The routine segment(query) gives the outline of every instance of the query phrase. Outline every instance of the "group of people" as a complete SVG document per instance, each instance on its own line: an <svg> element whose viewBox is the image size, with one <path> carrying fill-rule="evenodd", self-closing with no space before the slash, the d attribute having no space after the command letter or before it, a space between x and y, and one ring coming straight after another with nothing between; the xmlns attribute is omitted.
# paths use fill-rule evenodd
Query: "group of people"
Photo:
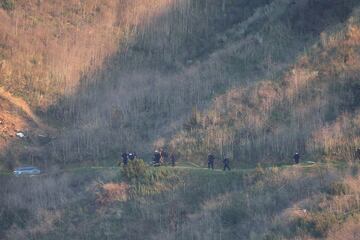
<svg viewBox="0 0 360 240"><path fill-rule="evenodd" d="M153 159L152 160L152 164L155 166L159 166L165 163L169 163L168 162L170 158L170 162L172 166L175 166L176 164L176 159L175 154L171 154L169 159L168 153L163 149L159 149L161 150L155 150ZM131 161L137 159L137 155L136 152L123 152L121 156L123 166L127 166L130 160ZM121 162L118 164L121 165Z"/></svg>
<svg viewBox="0 0 360 240"><path fill-rule="evenodd" d="M162 148L158 150L155 150L153 160L153 165L155 166L159 166L165 163L168 163L169 159L168 153L163 149ZM176 164L176 158L173 152L171 155L170 153L170 162L172 166L175 166Z"/></svg>
<svg viewBox="0 0 360 240"><path fill-rule="evenodd" d="M123 164L125 166L129 165L128 164L129 160L131 161L136 159L137 157L137 156L136 152L125 152L121 155Z"/></svg>
<svg viewBox="0 0 360 240"><path fill-rule="evenodd" d="M175 166L176 164L176 158L174 154L175 153L170 154L170 158L169 158L168 154L164 149L160 148L159 150L155 150L153 158L152 163L155 166L159 166L169 162L170 159L170 162L171 166ZM124 166L127 166L129 161L136 160L137 156L135 152L124 152L122 155L122 161ZM213 154L209 154L208 157L207 161L208 165L208 169L210 169L214 170L215 157ZM224 171L228 170L229 171L231 170L230 165L230 158L226 157L223 160L223 169ZM297 151L293 156L293 159L295 164L299 164L300 162L300 155ZM356 160L360 160L360 148L357 148L355 152L355 158Z"/></svg>
<svg viewBox="0 0 360 240"><path fill-rule="evenodd" d="M209 154L208 157L208 169L210 169L214 170L215 156L213 154ZM229 171L231 170L230 165L230 159L227 157L223 159L223 169L224 171L229 170Z"/></svg>

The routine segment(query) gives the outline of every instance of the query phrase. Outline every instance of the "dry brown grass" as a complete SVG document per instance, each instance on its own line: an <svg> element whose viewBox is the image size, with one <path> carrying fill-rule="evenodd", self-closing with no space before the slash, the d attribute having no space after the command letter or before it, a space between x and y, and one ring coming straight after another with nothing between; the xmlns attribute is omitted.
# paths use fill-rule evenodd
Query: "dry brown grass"
<svg viewBox="0 0 360 240"><path fill-rule="evenodd" d="M102 67L103 61L118 49L122 43L129 44L140 26L148 24L150 20L170 6L170 2L162 0L144 1L119 1L107 0L82 2L74 0L67 0L60 3L54 2L40 2L35 1L17 1L15 10L8 12L0 9L0 19L2 23L0 27L1 58L0 63L1 84L13 93L23 96L33 106L45 108L57 100L59 96L73 94L77 89L80 79L85 72L92 72Z"/></svg>
<svg viewBox="0 0 360 240"><path fill-rule="evenodd" d="M360 114L356 113L354 114L344 114L338 118L335 122L318 130L314 132L311 142L310 148L315 151L321 148L326 154L326 160L340 160L353 161L355 157L354 155L356 147L360 145L360 139L358 134L359 130L360 122Z"/></svg>
<svg viewBox="0 0 360 240"><path fill-rule="evenodd" d="M356 240L360 238L360 226L359 217L357 216L356 218L350 219L343 224L340 228L336 228L332 230L331 231L326 239L331 240Z"/></svg>
<svg viewBox="0 0 360 240"><path fill-rule="evenodd" d="M180 152L184 151L188 157L192 153L197 157L203 155L210 151L214 151L221 156L226 152L236 158L250 162L257 161L290 161L292 154L296 151L311 155L316 159L352 161L355 149L360 143L358 137L358 106L359 102L357 81L360 70L360 63L358 31L359 23L356 9L346 23L334 26L321 33L319 44L314 46L305 54L298 57L298 61L287 70L285 74L272 81L264 80L254 86L235 88L216 98L208 111L198 113L201 126L195 126L189 131L183 131L173 138L172 145L178 145Z"/></svg>
<svg viewBox="0 0 360 240"><path fill-rule="evenodd" d="M100 66L104 57L114 50L117 41L116 34L112 26L117 20L117 4L113 1L81 2L69 0L62 3L30 1L17 1L15 10L11 12L0 11L0 16L2 20L0 40L4 57L2 61L3 71L1 84L11 91L24 97L34 106L46 107L49 103L53 102L58 94L70 93L78 83L82 72L86 71L91 67L95 68Z"/></svg>
<svg viewBox="0 0 360 240"><path fill-rule="evenodd" d="M108 204L115 202L123 202L128 200L129 194L129 190L130 186L128 184L124 183L107 183L101 185L98 193L97 194L97 201L98 203L103 205Z"/></svg>
<svg viewBox="0 0 360 240"><path fill-rule="evenodd" d="M0 98L0 152L5 151L7 145L16 138L16 134L18 131L22 131L26 132L32 128L33 126L30 124L28 119L14 109L13 105L4 99Z"/></svg>

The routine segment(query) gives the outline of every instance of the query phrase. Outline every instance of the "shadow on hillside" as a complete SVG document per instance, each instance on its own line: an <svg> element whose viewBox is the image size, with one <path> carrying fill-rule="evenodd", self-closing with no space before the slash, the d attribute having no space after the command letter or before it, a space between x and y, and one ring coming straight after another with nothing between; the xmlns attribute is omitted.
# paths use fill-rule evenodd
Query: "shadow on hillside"
<svg viewBox="0 0 360 240"><path fill-rule="evenodd" d="M105 69L99 71L92 75L83 77L83 83L78 92L72 97L60 100L58 105L54 108L59 117L65 116L64 120L76 127L62 136L58 142L66 156L73 157L87 161L94 157L100 159L117 158L118 152L125 149L137 151L141 153L150 152L152 147L149 143L182 127L177 121L188 115L194 106L198 106L210 100L214 93L221 93L217 87L226 85L224 90L231 88L233 80L223 79L219 75L209 87L206 82L210 80L203 71L208 71L207 67L202 70L204 63L197 64L183 68L181 63L179 69L175 51L168 57L166 52L171 52L171 46L184 50L189 48L196 52L196 47L206 39L206 34L197 43L189 45L189 34L185 37L182 48L180 43L174 46L171 41L176 41L176 37L168 39L170 32L162 30L176 25L163 26L163 22L170 17L168 12L164 12L161 16L156 16L152 21L152 25L147 27L124 50L108 60ZM317 36L327 27L346 20L352 9L347 6L339 5L341 2L330 5L325 1L319 1L313 4L310 0L309 5L299 6L304 14L299 16L299 11L291 6L283 17L282 22L288 21L296 35ZM304 42L304 46L298 46L299 51L313 42ZM52 149L56 153L54 157L58 159L59 149ZM203 31L215 32L203 26ZM203 34L202 33L190 35L192 38ZM209 34L210 43L215 35ZM182 37L180 29L176 36ZM188 53L189 58L197 54ZM155 45L160 40L161 46ZM152 35L157 32L158 38ZM180 61L187 58L181 56ZM223 74L228 77L226 72L218 74ZM202 22L196 18L194 24L198 21ZM147 147L143 149L144 143Z"/></svg>
<svg viewBox="0 0 360 240"><path fill-rule="evenodd" d="M278 161L288 162L292 161L292 155L297 151L301 152L304 160L320 160L318 152L314 151L313 134L319 134L320 129L326 131L327 125L346 112L350 114L359 106L360 101L356 81L358 73L355 69L358 65L356 60L346 63L346 58L359 59L353 51L356 47L356 35L348 32L348 26L342 25L343 29L338 27L327 29L326 33L322 35L321 42L312 48L308 53L299 55L296 64L274 81L269 81L265 78L259 85L235 88L217 98L212 107L204 116L198 115L192 125L186 133L180 134L174 140L181 152L191 151L191 157L186 160L195 161L190 159L204 159L210 149L221 157L228 154L235 160L234 166L239 163L256 167L259 162L271 164ZM356 140L344 143L338 133L336 140L324 140L332 142L339 141L339 145L343 144L348 146L340 150L346 150L345 155L351 159L355 146ZM341 16L337 19L341 22L348 17ZM340 148L332 149L337 155ZM336 24L339 22L332 19L331 24ZM349 46L349 42L355 43L354 47ZM352 35L354 35L353 40L348 39ZM357 30L356 24L352 26ZM308 30L312 34L314 30ZM335 35L337 40L333 40Z"/></svg>
<svg viewBox="0 0 360 240"><path fill-rule="evenodd" d="M118 160L120 151L136 151L147 158L153 147L153 142L157 139L168 136L182 128L182 124L195 106L204 107L213 98L240 83L245 84L248 80L264 76L266 59L252 62L238 57L238 52L232 52L228 55L224 54L214 60L210 53L216 49L225 49L230 45L237 44L226 38L226 30L250 18L257 8L273 2L268 0L251 1L251 8L244 10L241 4L234 8L221 6L220 1L212 1L207 11L201 4L186 1L177 3L143 26L133 26L137 32L134 38L119 47L118 53L108 59L103 68L84 74L78 89L72 96L63 97L43 115L54 125L61 126L62 131L56 140L44 146L46 153L44 158L53 159L60 163L89 161L99 164L106 160ZM347 20L355 1L350 1L344 6L340 0L330 4L326 1L296 1L292 4L286 5L286 10L280 21L292 30L292 34L302 39L294 46L289 43L289 49L280 49L286 55L271 60L279 65L289 63L288 56L298 56L304 48L309 47L326 27ZM255 40L256 31L267 31L262 28L266 23L259 21L254 21L243 36L244 46L239 49L246 52L246 48L265 50L260 47L267 39ZM227 63L234 57L235 61L245 62L243 68L246 73L239 73L239 67ZM249 1L240 1L244 4L250 4ZM264 53L255 52L262 57ZM296 58L290 60L294 63ZM240 11L242 15L235 11Z"/></svg>

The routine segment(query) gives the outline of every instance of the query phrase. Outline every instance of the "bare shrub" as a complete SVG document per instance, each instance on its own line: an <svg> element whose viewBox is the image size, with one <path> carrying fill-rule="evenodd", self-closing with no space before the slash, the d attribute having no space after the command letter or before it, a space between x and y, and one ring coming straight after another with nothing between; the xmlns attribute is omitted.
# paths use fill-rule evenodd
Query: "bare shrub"
<svg viewBox="0 0 360 240"><path fill-rule="evenodd" d="M107 183L102 185L101 184L99 192L97 194L97 202L102 205L111 203L116 202L123 202L128 200L128 197L129 185L125 183Z"/></svg>

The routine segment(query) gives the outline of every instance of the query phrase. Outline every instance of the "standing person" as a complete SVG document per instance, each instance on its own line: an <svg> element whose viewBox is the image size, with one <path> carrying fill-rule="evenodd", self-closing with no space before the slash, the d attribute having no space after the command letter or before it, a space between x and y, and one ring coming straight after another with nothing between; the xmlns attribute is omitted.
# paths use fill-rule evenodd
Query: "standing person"
<svg viewBox="0 0 360 240"><path fill-rule="evenodd" d="M161 157L160 152L157 150L155 150L153 161L153 163L155 166L159 166L160 165L160 161Z"/></svg>
<svg viewBox="0 0 360 240"><path fill-rule="evenodd" d="M131 152L128 154L128 158L132 161L132 160L136 159L137 156L135 152Z"/></svg>
<svg viewBox="0 0 360 240"><path fill-rule="evenodd" d="M167 153L163 148L161 148L160 153L161 160L159 161L162 163L166 163L167 161L168 154Z"/></svg>
<svg viewBox="0 0 360 240"><path fill-rule="evenodd" d="M123 165L126 166L128 165L128 155L125 151L121 156L122 156Z"/></svg>
<svg viewBox="0 0 360 240"><path fill-rule="evenodd" d="M208 169L212 168L210 169L214 170L214 162L215 158L214 155L210 154L208 156Z"/></svg>
<svg viewBox="0 0 360 240"><path fill-rule="evenodd" d="M297 152L296 152L293 157L293 159L295 163L295 164L299 164L300 158L300 154Z"/></svg>
<svg viewBox="0 0 360 240"><path fill-rule="evenodd" d="M173 152L170 156L171 163L172 167L175 167L176 163L176 157L174 153Z"/></svg>
<svg viewBox="0 0 360 240"><path fill-rule="evenodd" d="M356 148L358 149L355 151L355 160L360 160L360 148Z"/></svg>
<svg viewBox="0 0 360 240"><path fill-rule="evenodd" d="M225 172L226 170L227 169L230 171L231 170L229 165L230 163L230 159L226 157L223 161L224 166L223 169Z"/></svg>

